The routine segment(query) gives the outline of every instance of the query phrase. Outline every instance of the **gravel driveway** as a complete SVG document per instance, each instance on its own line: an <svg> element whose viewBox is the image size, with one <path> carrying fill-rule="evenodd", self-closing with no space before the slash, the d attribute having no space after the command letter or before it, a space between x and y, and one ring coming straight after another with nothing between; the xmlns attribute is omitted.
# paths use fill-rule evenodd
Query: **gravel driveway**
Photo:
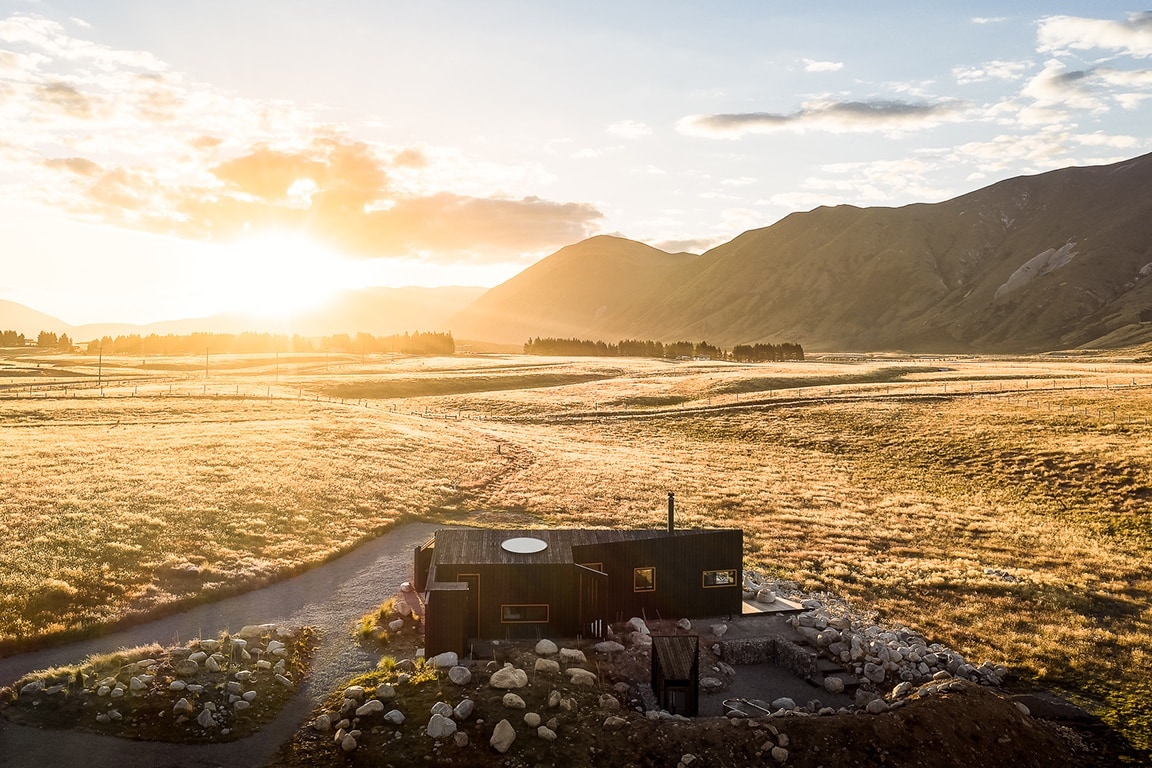
<svg viewBox="0 0 1152 768"><path fill-rule="evenodd" d="M82 764L86 768L197 768L215 766L238 768L264 766L322 698L341 680L375 666L377 656L364 652L352 642L353 624L395 591L401 582L410 579L413 548L424 541L440 526L415 523L401 526L334 561L286 581L95 639L0 659L0 684L9 684L26 672L79 661L91 654L154 642L168 645L199 636L212 637L222 630L238 631L243 625L271 622L316 626L323 632L310 675L282 712L256 735L234 742L210 745L180 745L133 741L70 731L51 731L15 725L0 718L0 768L48 768Z"/></svg>

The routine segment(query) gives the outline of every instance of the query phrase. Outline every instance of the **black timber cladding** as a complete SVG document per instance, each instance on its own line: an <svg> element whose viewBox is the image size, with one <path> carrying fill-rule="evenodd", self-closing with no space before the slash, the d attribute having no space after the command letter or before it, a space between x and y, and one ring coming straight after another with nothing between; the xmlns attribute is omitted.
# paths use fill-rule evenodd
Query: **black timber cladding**
<svg viewBox="0 0 1152 768"><path fill-rule="evenodd" d="M460 637L490 638L600 636L607 623L641 615L647 618L698 617L740 613L743 534L740 530L681 530L543 529L524 530L448 529L437 531L433 543L418 550L414 565L418 571L413 581L426 583L429 594L427 651L463 650ZM531 553L508 552L500 545L510 538L535 538L547 544L543 551ZM469 584L468 603L462 609L454 596L437 599L438 590L458 591L466 580ZM638 570L655 577L651 589L638 589ZM707 584L705 574L723 574L722 584ZM456 615L436 616L438 606Z"/></svg>

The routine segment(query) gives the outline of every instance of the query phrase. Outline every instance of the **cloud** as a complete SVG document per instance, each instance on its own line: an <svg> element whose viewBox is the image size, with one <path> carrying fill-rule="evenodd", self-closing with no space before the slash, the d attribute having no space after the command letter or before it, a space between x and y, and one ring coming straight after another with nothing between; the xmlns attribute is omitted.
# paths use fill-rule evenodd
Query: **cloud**
<svg viewBox="0 0 1152 768"><path fill-rule="evenodd" d="M1057 53L1075 50L1101 49L1114 51L1141 58L1152 56L1152 12L1146 11L1132 14L1124 21L1106 20L1067 16L1053 16L1040 19L1038 31L1038 49L1042 52Z"/></svg>
<svg viewBox="0 0 1152 768"><path fill-rule="evenodd" d="M973 24L982 25L1001 23L1007 21L1008 17L973 17L971 20Z"/></svg>
<svg viewBox="0 0 1152 768"><path fill-rule="evenodd" d="M874 100L846 102L819 101L807 103L799 111L789 114L782 114L762 112L687 116L678 122L677 129L683 134L713 138L737 138L754 133L768 133L784 130L800 132L816 130L834 133L857 132L903 132L933 127L941 123L960 119L963 107L961 102L951 101L934 104L917 104L895 100Z"/></svg>
<svg viewBox="0 0 1152 768"><path fill-rule="evenodd" d="M806 72L814 73L833 72L841 70L844 66L843 62L820 61L805 58L803 59L805 66L804 68Z"/></svg>
<svg viewBox="0 0 1152 768"><path fill-rule="evenodd" d="M977 66L965 67L955 67L952 71L957 83L963 85L998 80L1010 81L1019 79L1032 64L1026 61L1013 61L993 60Z"/></svg>
<svg viewBox="0 0 1152 768"><path fill-rule="evenodd" d="M1103 66L1080 70L1070 70L1059 59L1050 59L1045 64L1043 70L1031 79L1021 91L1021 96L1032 100L1031 104L1019 115L1024 122L1061 122L1067 120L1070 110L1079 110L1099 114L1109 111L1113 105L1132 110L1152 96L1152 70L1126 70Z"/></svg>
<svg viewBox="0 0 1152 768"><path fill-rule="evenodd" d="M625 138L632 139L637 139L646 137L652 134L652 130L650 126L642 122L631 120L622 120L609 125L606 131L611 134Z"/></svg>
<svg viewBox="0 0 1152 768"><path fill-rule="evenodd" d="M668 253L687 253L700 254L726 241L727 237L695 237L666 239L647 242L651 246Z"/></svg>
<svg viewBox="0 0 1152 768"><path fill-rule="evenodd" d="M604 215L592 205L519 196L505 191L547 181L547 171L541 167L475 162L452 149L393 146L357 140L346 127L330 125L290 102L249 99L187 78L148 53L116 50L70 36L60 24L34 16L16 15L0 20L0 40L11 46L0 51L0 151L6 163L0 193L58 207L90 220L190 239L221 241L247 236L258 230L304 230L316 239L364 257L413 256L440 258L441 252L478 260L516 260L521 254L564 245L596 233ZM627 130L638 136L646 126L625 120Z"/></svg>

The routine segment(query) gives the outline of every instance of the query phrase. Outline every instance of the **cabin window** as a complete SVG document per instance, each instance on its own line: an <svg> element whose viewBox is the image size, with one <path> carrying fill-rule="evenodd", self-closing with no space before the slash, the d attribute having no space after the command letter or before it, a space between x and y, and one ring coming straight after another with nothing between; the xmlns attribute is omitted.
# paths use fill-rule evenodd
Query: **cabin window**
<svg viewBox="0 0 1152 768"><path fill-rule="evenodd" d="M634 568L634 592L650 592L655 591L655 567Z"/></svg>
<svg viewBox="0 0 1152 768"><path fill-rule="evenodd" d="M734 569L727 569L723 570L707 570L703 571L702 581L704 588L714 588L735 586L737 583L737 571Z"/></svg>
<svg viewBox="0 0 1152 768"><path fill-rule="evenodd" d="M503 604L501 608L501 623L549 623L550 606L546 604Z"/></svg>

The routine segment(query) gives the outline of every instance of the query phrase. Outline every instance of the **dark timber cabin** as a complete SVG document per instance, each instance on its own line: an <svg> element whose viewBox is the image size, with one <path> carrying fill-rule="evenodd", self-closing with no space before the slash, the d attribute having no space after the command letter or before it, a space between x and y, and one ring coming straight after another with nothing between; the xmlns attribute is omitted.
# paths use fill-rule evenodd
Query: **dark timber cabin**
<svg viewBox="0 0 1152 768"><path fill-rule="evenodd" d="M609 623L637 616L645 618L695 618L742 613L742 531L737 529L707 530L670 530L664 530L557 529L529 530L443 529L415 551L414 587L425 594L425 643L428 656L447 651L467 654L469 640L551 637L604 638Z"/></svg>

